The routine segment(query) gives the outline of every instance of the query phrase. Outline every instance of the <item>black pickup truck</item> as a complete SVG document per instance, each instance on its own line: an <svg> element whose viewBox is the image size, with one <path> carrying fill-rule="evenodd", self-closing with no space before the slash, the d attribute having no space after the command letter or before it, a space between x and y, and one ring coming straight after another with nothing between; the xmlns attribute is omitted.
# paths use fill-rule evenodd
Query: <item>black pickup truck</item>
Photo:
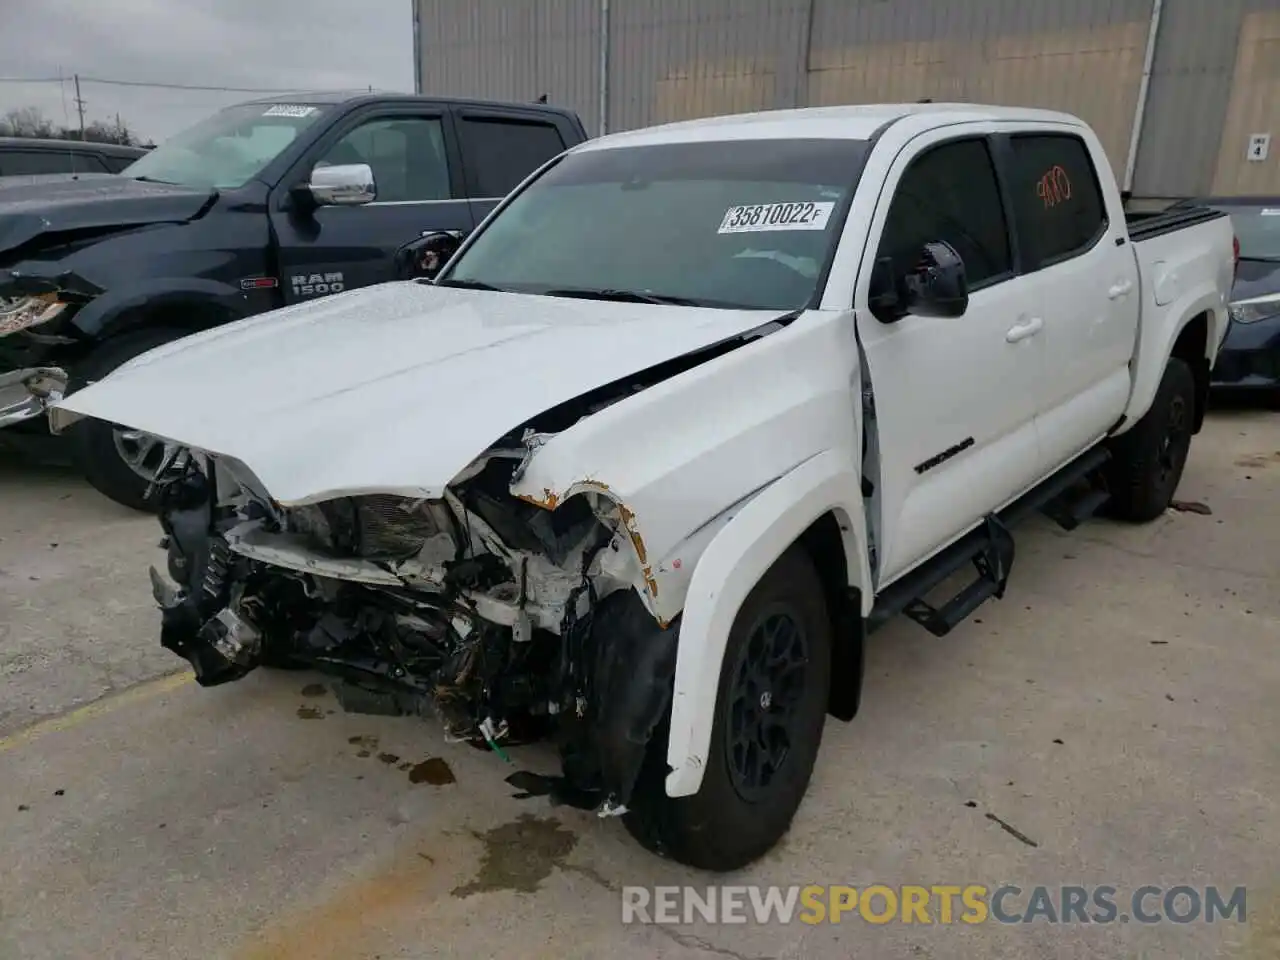
<svg viewBox="0 0 1280 960"><path fill-rule="evenodd" d="M0 187L0 428L45 433L46 404L160 344L270 309L404 276L417 263L449 251L417 248L428 237L458 238L472 229L507 192L542 164L587 137L574 113L537 103L517 104L379 94L296 94L230 106L161 144L116 175ZM87 479L107 497L141 509L156 468L167 452L158 438L89 420L69 432L73 455Z"/></svg>

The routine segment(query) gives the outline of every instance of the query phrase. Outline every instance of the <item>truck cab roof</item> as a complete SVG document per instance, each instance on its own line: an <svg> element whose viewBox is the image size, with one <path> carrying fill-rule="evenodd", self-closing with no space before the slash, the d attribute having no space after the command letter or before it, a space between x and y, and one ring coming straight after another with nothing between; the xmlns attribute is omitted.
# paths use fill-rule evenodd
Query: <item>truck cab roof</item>
<svg viewBox="0 0 1280 960"><path fill-rule="evenodd" d="M581 151L614 147L680 142L784 138L849 139L872 140L891 125L908 117L921 117L921 129L967 122L1043 122L1082 125L1078 117L1056 111L967 103L887 103L805 108L765 111L679 121L634 131L621 132L594 139L576 148Z"/></svg>
<svg viewBox="0 0 1280 960"><path fill-rule="evenodd" d="M303 91L268 96L245 101L250 104L298 104L340 106L351 108L370 103L384 104L391 103L414 103L444 105L466 108L519 108L571 118L575 126L581 122L574 112L568 109L533 101L521 102L445 96L421 95L390 91L370 91L365 89L341 91Z"/></svg>

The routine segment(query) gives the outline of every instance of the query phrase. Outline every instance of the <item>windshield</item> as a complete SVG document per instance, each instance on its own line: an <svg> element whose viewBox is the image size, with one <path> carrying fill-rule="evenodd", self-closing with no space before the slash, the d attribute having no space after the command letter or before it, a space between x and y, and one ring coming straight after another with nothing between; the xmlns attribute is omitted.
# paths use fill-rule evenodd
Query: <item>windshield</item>
<svg viewBox="0 0 1280 960"><path fill-rule="evenodd" d="M124 176L202 188L233 189L244 185L280 154L299 134L322 116L327 107L302 104L258 103L234 106L223 110L165 141L122 171Z"/></svg>
<svg viewBox="0 0 1280 960"><path fill-rule="evenodd" d="M793 310L810 303L832 252L867 151L865 141L776 139L668 144L588 150L567 155L509 203L474 239L439 283L562 296L600 295L620 299L684 301L704 306Z"/></svg>
<svg viewBox="0 0 1280 960"><path fill-rule="evenodd" d="M1251 205L1222 205L1214 208L1229 214L1240 246L1240 257L1250 259L1280 262L1280 201L1273 206Z"/></svg>

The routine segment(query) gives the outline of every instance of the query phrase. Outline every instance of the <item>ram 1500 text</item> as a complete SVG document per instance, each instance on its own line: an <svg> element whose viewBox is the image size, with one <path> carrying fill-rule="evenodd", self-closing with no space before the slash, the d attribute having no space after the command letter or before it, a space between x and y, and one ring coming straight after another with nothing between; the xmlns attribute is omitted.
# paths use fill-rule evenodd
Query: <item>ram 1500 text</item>
<svg viewBox="0 0 1280 960"><path fill-rule="evenodd" d="M155 349L54 408L57 427L87 415L148 431L192 452L158 489L174 585L153 569L163 644L189 660L205 686L236 679L260 664L299 662L333 672L349 709L439 713L450 736L496 746L550 733L560 741L563 777L512 776L512 784L622 818L641 842L691 865L730 870L760 856L784 835L807 789L827 713L851 719L859 704L864 636L899 612L941 636L1009 583L1016 521L1041 510L1069 529L1103 506L1129 521L1150 521L1168 506L1204 412L1209 373L1226 321L1234 258L1230 220L1211 210L1182 211L1129 230L1107 159L1092 129L1073 116L1022 109L933 104L823 108L698 120L610 136L572 149L520 185L428 282L394 282L253 318ZM928 599L945 577L972 565L972 580L945 603Z"/></svg>

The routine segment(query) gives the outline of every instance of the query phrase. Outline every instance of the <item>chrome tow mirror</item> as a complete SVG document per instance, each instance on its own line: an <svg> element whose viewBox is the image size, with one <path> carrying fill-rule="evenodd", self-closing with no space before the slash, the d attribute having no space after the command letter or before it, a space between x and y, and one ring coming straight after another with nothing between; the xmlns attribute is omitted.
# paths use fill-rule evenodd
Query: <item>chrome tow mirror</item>
<svg viewBox="0 0 1280 960"><path fill-rule="evenodd" d="M307 189L316 205L321 206L360 205L372 202L376 196L376 185L371 167L367 163L338 165L318 166L313 170Z"/></svg>

